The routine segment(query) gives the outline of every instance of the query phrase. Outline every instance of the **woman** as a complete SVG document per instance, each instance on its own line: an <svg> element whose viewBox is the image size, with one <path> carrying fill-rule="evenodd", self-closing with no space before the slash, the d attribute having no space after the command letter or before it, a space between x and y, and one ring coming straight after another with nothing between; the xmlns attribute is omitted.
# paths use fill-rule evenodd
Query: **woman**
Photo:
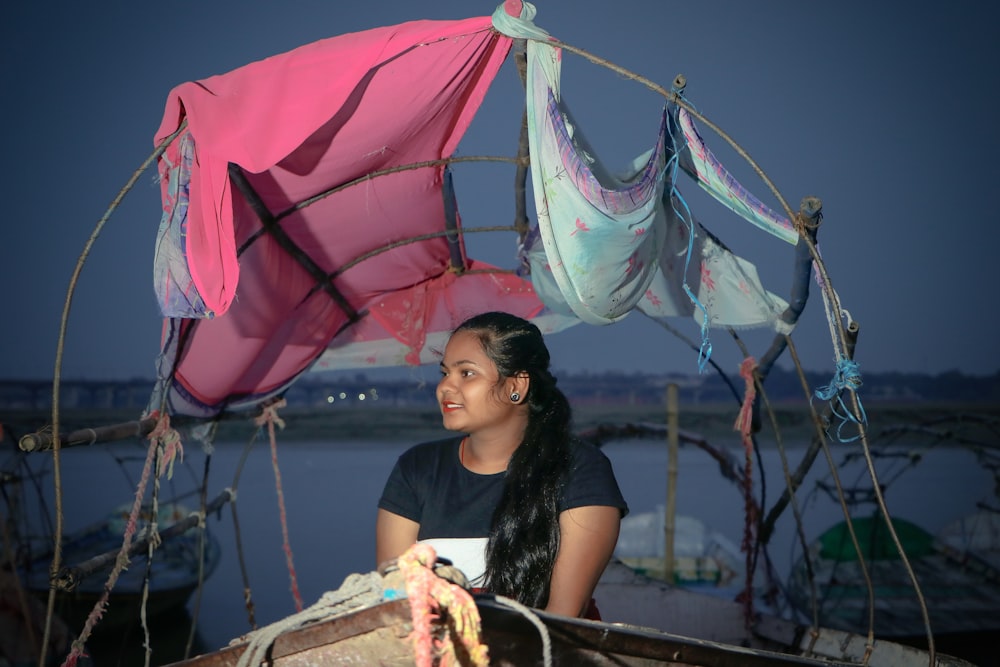
<svg viewBox="0 0 1000 667"><path fill-rule="evenodd" d="M454 331L445 349L436 394L445 428L465 435L414 446L398 459L380 500L376 528L376 555L378 564L397 557L418 540L427 542L466 574L473 586L556 614L596 617L591 595L616 546L621 517L628 512L608 459L597 447L570 438L570 406L549 371L550 356L538 327L508 313L490 312L470 318Z"/></svg>

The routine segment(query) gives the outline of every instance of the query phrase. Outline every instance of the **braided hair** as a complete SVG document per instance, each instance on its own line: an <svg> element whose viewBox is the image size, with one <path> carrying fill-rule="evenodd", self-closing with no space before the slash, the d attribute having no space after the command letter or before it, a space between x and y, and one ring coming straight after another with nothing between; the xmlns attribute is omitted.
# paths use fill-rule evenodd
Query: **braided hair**
<svg viewBox="0 0 1000 667"><path fill-rule="evenodd" d="M509 597L529 606L544 607L548 600L551 575L559 545L558 501L570 466L570 405L549 370L550 355L539 329L529 321L504 312L489 312L469 318L454 331L467 331L478 337L485 353L498 369L500 385L505 379L524 373L530 378L525 400L528 410L528 421L522 441L509 460L502 499L494 512L486 553L486 588L492 593Z"/></svg>

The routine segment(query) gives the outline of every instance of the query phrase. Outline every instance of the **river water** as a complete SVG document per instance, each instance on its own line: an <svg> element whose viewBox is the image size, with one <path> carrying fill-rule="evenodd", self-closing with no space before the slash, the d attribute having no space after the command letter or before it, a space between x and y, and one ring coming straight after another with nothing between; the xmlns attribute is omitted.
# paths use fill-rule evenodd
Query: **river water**
<svg viewBox="0 0 1000 667"><path fill-rule="evenodd" d="M348 574L374 570L374 523L377 499L395 459L412 442L280 442L277 457L296 583L305 606L312 604L326 591L338 588ZM258 625L268 624L295 611L292 583L284 549L274 467L268 442L260 440L246 456L236 488L243 561L247 569ZM977 502L995 502L992 477L968 450L942 447L925 452L920 463L894 478L905 464L902 459L879 460L881 482L892 480L885 495L891 515L915 522L932 532L975 510ZM131 501L142 464L142 447L120 445L64 450L62 468L66 529L87 525L114 506ZM222 543L222 562L206 583L198 617L195 653L219 648L250 629L243 601L243 588L231 506L208 519L208 527ZM704 451L688 444L680 449L676 490L677 514L696 517L738 545L744 529L742 491L720 474L719 464ZM659 440L610 441L605 446L632 514L650 511L666 502L667 446ZM821 453L798 494L807 542L844 517L839 505L817 487L817 480L829 480L827 460ZM246 450L242 443L220 443L210 459L208 498L231 486ZM777 572L786 575L799 553L791 508L782 515L769 550ZM172 483L164 482L163 496L191 487L192 480L205 469L205 454L195 445L188 445L184 465L177 465ZM781 457L777 449L765 449L762 454L767 491L766 507L770 508L784 486ZM172 631L171 647L154 651L154 665L177 659L185 616L159 622L153 633ZM847 464L840 472L844 486L871 485L861 461ZM741 466L744 453L738 441L713 445L726 449ZM836 444L833 457L838 464L858 444ZM797 465L805 450L802 444L788 448L789 465ZM758 483L762 476L755 457L753 476ZM858 508L858 513L869 513L871 505ZM132 664L129 657L116 664Z"/></svg>

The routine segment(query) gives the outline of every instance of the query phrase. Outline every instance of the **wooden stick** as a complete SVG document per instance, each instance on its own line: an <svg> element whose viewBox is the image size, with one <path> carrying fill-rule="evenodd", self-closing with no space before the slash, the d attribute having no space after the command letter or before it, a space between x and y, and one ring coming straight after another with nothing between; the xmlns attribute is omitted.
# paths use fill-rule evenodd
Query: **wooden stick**
<svg viewBox="0 0 1000 667"><path fill-rule="evenodd" d="M140 420L93 428L78 429L62 437L60 447L87 445L133 437L144 438L155 428L156 420L152 418L146 418ZM25 435L19 441L19 448L25 452L48 451L53 449L53 440L52 433L43 431Z"/></svg>
<svg viewBox="0 0 1000 667"><path fill-rule="evenodd" d="M671 584L674 580L675 558L674 548L676 528L676 483L678 472L679 421L678 406L678 385L674 383L669 383L666 391L668 439L667 494L666 499L664 528L665 536L665 580Z"/></svg>
<svg viewBox="0 0 1000 667"><path fill-rule="evenodd" d="M85 578L105 568L118 558L120 549L115 549L93 557L77 565L63 568L53 581L54 588L64 591L72 591ZM182 534L199 523L203 519L198 515L192 514L159 532L160 539L166 540ZM205 515L212 514L234 498L234 492L227 488L205 507ZM128 557L148 549L150 540L148 536L132 542L127 552Z"/></svg>

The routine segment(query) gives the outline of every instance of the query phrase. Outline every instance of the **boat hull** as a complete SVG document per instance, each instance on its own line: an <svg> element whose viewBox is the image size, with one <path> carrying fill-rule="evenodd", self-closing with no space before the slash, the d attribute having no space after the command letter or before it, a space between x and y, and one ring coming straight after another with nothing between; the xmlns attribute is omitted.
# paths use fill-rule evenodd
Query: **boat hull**
<svg viewBox="0 0 1000 667"><path fill-rule="evenodd" d="M537 612L537 618L543 623L551 642L552 664L579 667L618 665L645 667L700 665L704 667L756 667L773 666L830 667L829 662L672 635L634 626L568 618ZM376 605L333 619L319 622L279 635L269 654L275 667L293 667L317 664L415 665L409 635L412 629L408 600L397 600ZM483 641L490 647L490 665L500 667L527 667L544 664L542 639L538 628L525 616L487 596L476 599L482 622ZM234 667L248 645L239 644L175 664L175 667Z"/></svg>

